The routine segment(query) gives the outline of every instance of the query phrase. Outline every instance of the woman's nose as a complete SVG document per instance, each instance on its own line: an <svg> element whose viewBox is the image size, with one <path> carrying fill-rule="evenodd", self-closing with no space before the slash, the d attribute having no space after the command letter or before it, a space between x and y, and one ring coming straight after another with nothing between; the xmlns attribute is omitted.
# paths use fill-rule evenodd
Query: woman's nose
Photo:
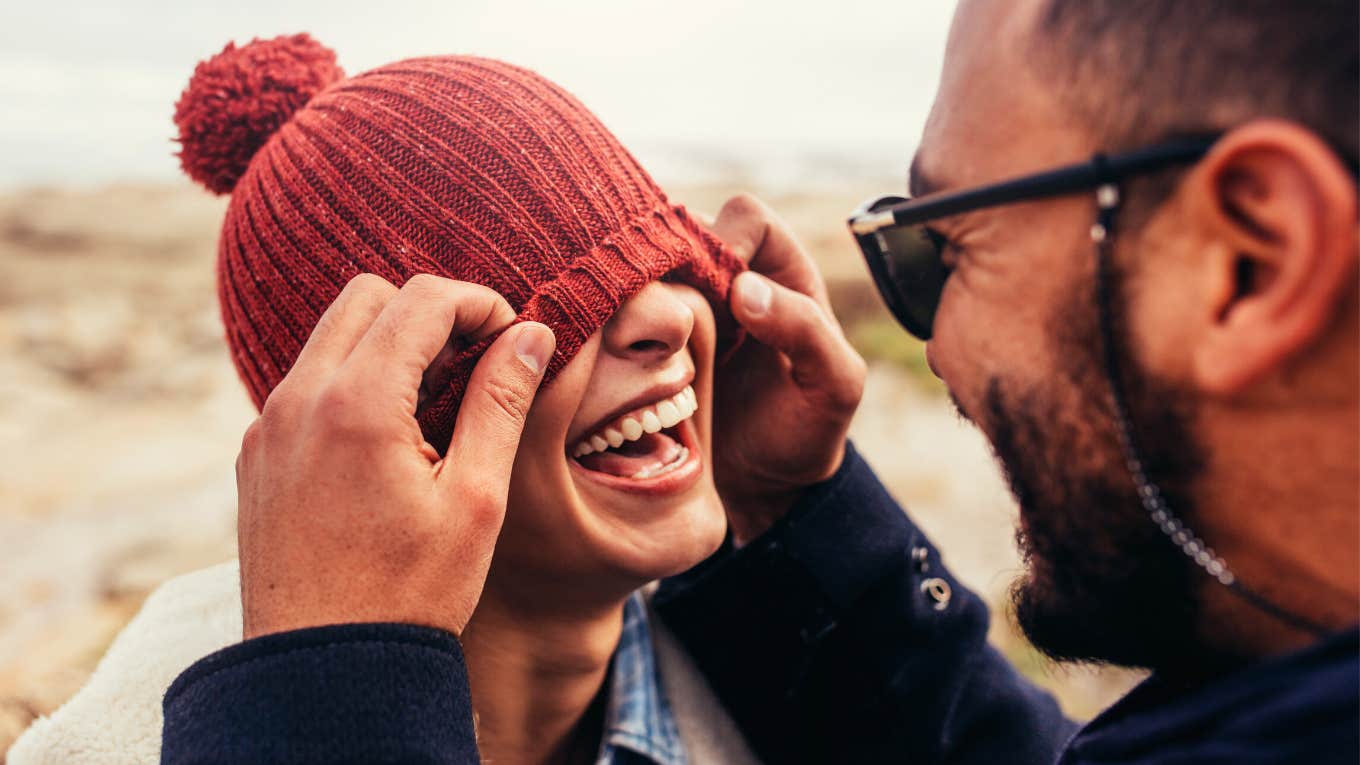
<svg viewBox="0 0 1360 765"><path fill-rule="evenodd" d="M603 342L606 351L618 357L634 359L646 363L664 361L680 351L687 345L694 325L695 318L692 308L676 294L676 289L660 282L651 282L623 304L619 311L605 324L603 331Z"/></svg>

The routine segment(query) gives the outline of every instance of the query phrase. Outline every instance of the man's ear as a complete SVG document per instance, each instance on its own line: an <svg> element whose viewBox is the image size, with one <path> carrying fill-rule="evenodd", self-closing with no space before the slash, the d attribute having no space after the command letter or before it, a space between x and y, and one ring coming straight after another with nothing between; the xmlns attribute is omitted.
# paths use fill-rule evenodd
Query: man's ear
<svg viewBox="0 0 1360 765"><path fill-rule="evenodd" d="M1193 372L1199 387L1210 394L1234 395L1287 364L1323 336L1355 286L1359 261L1356 181L1338 156L1316 134L1296 124L1278 120L1259 120L1233 130L1220 139L1186 180L1192 215L1206 247L1209 289L1205 306L1206 330L1193 355Z"/></svg>

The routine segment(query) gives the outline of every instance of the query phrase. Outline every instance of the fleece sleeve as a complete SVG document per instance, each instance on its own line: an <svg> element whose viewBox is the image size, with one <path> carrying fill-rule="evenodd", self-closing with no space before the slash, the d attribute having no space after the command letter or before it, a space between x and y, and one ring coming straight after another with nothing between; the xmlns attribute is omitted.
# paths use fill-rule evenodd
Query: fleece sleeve
<svg viewBox="0 0 1360 765"><path fill-rule="evenodd" d="M837 475L810 490L781 522L739 551L728 547L692 571L664 582L654 601L657 611L685 646L763 760L772 763L876 762L1050 764L1074 729L1051 697L1027 682L987 642L987 606L946 571L935 549L911 522L851 446Z"/></svg>
<svg viewBox="0 0 1360 765"><path fill-rule="evenodd" d="M230 646L195 663L175 679L163 700L162 764L171 765L215 765L331 763L424 763L448 765L479 762L465 665L459 642L447 632L408 624L352 624L313 628L264 636Z"/></svg>

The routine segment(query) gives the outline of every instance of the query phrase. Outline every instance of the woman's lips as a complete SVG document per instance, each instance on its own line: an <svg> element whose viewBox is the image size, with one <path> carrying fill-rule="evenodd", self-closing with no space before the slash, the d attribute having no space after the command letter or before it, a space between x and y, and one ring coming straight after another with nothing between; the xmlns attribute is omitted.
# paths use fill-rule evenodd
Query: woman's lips
<svg viewBox="0 0 1360 765"><path fill-rule="evenodd" d="M590 468L591 459L569 459L573 471L581 478L612 489L628 493L658 496L680 493L694 485L702 474L703 464L695 430L690 420L684 420L672 428L646 437L655 441L646 447L654 450L640 458L632 457L642 469L627 475L619 475ZM621 462L612 464L597 464L598 467L624 468L627 473L630 465ZM596 463L614 458L603 455L591 455Z"/></svg>

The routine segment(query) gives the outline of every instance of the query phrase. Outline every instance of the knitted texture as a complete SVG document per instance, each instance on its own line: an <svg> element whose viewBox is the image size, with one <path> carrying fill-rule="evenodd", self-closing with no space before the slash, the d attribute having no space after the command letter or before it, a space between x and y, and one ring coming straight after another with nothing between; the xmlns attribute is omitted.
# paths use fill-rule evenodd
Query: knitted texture
<svg viewBox="0 0 1360 765"><path fill-rule="evenodd" d="M187 174L216 194L230 192L254 155L273 132L320 90L344 76L334 53L304 34L275 39L268 44L252 43L239 50L230 42L221 54L199 64L188 88L177 104L174 119L181 136L181 161Z"/></svg>
<svg viewBox="0 0 1360 765"><path fill-rule="evenodd" d="M533 72L498 61L463 55L410 59L317 87L328 75L340 73L311 38L301 35L232 46L199 67L176 108L183 167L212 191L232 191L219 242L218 281L222 314L233 359L258 408L286 374L322 313L354 275L373 272L399 286L419 272L484 284L504 295L521 319L546 323L556 334L557 349L546 370L545 386L624 302L650 281L665 278L693 285L711 301L726 339L736 336L725 304L732 277L745 267L719 240L667 197L611 133L569 93ZM495 338L457 346L450 386L427 401L417 418L427 440L441 450L447 447L459 403L476 360Z"/></svg>

